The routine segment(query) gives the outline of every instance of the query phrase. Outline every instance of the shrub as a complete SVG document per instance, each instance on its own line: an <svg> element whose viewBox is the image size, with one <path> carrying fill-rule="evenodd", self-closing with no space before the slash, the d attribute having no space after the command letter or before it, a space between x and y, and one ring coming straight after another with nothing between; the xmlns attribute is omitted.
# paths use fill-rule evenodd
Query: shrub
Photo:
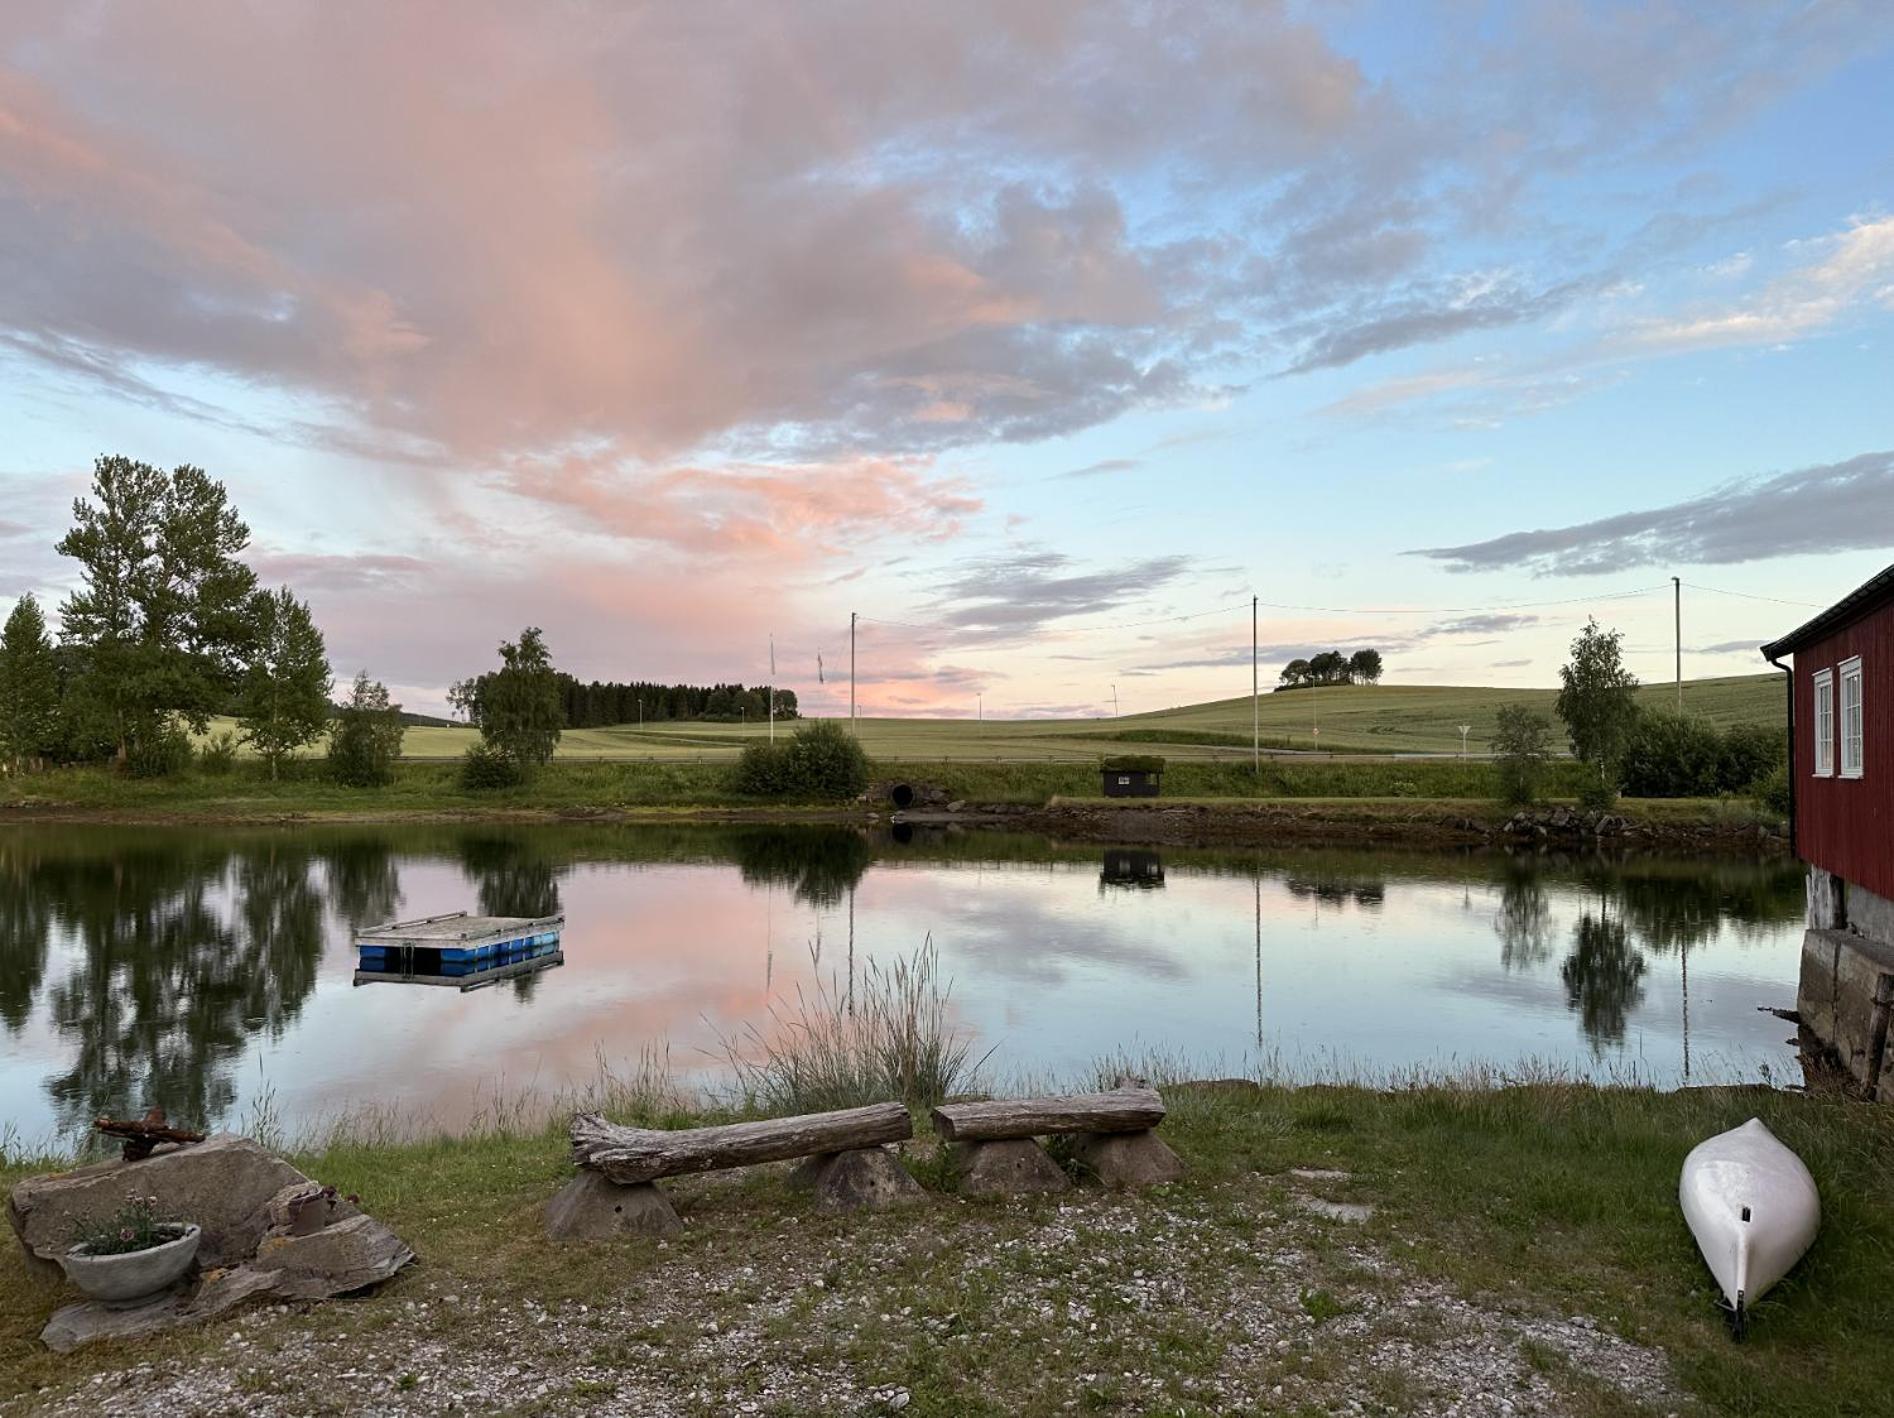
<svg viewBox="0 0 1894 1418"><path fill-rule="evenodd" d="M1754 725L1736 726L1722 732L1705 719L1663 711L1641 713L1621 764L1625 792L1638 797L1705 797L1752 792L1753 787L1786 761L1787 739L1782 730Z"/></svg>
<svg viewBox="0 0 1894 1418"><path fill-rule="evenodd" d="M741 751L735 771L734 782L735 791L746 796L765 797L781 797L788 793L791 786L787 746L760 741L748 744Z"/></svg>
<svg viewBox="0 0 1894 1418"><path fill-rule="evenodd" d="M1515 806L1529 805L1537 799L1550 757L1552 726L1547 717L1522 704L1507 704L1497 711L1494 741L1499 797L1502 802Z"/></svg>
<svg viewBox="0 0 1894 1418"><path fill-rule="evenodd" d="M1668 711L1640 712L1631 732L1620 767L1624 791L1635 797L1713 797L1724 785L1721 775L1723 740L1715 726L1701 718Z"/></svg>
<svg viewBox="0 0 1894 1418"><path fill-rule="evenodd" d="M191 740L182 726L167 720L148 732L139 734L129 746L125 763L126 770L132 777L153 778L170 776L183 772L190 764L194 755Z"/></svg>
<svg viewBox="0 0 1894 1418"><path fill-rule="evenodd" d="M492 745L482 743L470 746L463 759L460 774L461 787L475 791L497 790L519 786L524 780L525 776L520 764L511 756Z"/></svg>
<svg viewBox="0 0 1894 1418"><path fill-rule="evenodd" d="M1581 782L1577 795L1580 806L1589 811L1606 811L1615 804L1618 795L1615 787L1605 778L1588 775Z"/></svg>
<svg viewBox="0 0 1894 1418"><path fill-rule="evenodd" d="M1778 763L1770 773L1751 784L1751 795L1762 808L1780 817L1787 817L1791 810L1791 790L1786 761Z"/></svg>
<svg viewBox="0 0 1894 1418"><path fill-rule="evenodd" d="M237 759L238 741L233 731L225 730L211 737L199 750L198 759L199 766L204 773L215 776L226 776L233 770Z"/></svg>
<svg viewBox="0 0 1894 1418"><path fill-rule="evenodd" d="M1162 756L1122 754L1101 759L1100 766L1102 771L1117 773L1163 773L1167 762Z"/></svg>
<svg viewBox="0 0 1894 1418"><path fill-rule="evenodd" d="M791 797L806 801L835 801L858 797L869 786L869 762L858 741L836 722L823 720L805 724L784 744L754 743L744 747L735 771L734 786L740 794L759 797Z"/></svg>
<svg viewBox="0 0 1894 1418"><path fill-rule="evenodd" d="M818 720L801 726L791 738L787 753L792 792L811 800L844 800L858 797L868 786L870 771L868 757L856 738L833 720Z"/></svg>
<svg viewBox="0 0 1894 1418"><path fill-rule="evenodd" d="M393 781L395 762L400 754L405 732L398 705L391 703L385 685L369 680L365 673L358 673L349 700L337 709L329 740L327 766L332 779L347 786L366 787L383 786Z"/></svg>

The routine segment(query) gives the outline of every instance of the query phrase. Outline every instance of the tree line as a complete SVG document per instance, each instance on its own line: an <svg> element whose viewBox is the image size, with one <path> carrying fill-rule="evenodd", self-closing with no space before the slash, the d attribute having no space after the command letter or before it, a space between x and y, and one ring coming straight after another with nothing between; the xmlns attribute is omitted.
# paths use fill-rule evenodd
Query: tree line
<svg viewBox="0 0 1894 1418"><path fill-rule="evenodd" d="M1298 658L1290 661L1280 673L1278 690L1330 685L1378 682L1383 672L1382 657L1376 649L1366 648L1347 656L1338 650L1326 651L1309 658Z"/></svg>
<svg viewBox="0 0 1894 1418"><path fill-rule="evenodd" d="M761 721L769 718L770 689L736 684L693 685L647 682L581 681L566 672L556 672L563 728L590 728L641 722L726 722ZM448 692L449 703L458 715L478 728L478 714L488 673L455 683ZM800 715L795 691L778 687L774 692L776 718L790 721Z"/></svg>

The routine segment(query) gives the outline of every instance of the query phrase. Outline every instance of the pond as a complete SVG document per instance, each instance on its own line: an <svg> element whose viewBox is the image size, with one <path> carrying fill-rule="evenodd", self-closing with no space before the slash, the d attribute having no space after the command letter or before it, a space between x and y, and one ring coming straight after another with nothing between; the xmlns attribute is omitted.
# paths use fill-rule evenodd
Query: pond
<svg viewBox="0 0 1894 1418"><path fill-rule="evenodd" d="M1791 1027L1762 1009L1793 1006L1803 909L1802 872L1792 864L1639 858L1621 863L1392 850L1121 848L967 830L895 837L838 827L436 827L231 829L0 828L0 1132L31 1140L160 1103L174 1119L241 1125L262 1102L292 1128L367 1105L454 1125L498 1094L553 1090L661 1048L679 1073L709 1083L724 1077L721 1041L771 1027L771 1010L827 990L840 999L873 961L890 962L932 941L957 1019L997 1080L1083 1081L1108 1056L1161 1057L1206 1071L1381 1076L1393 1070L1534 1062L1585 1076L1679 1082L1797 1078ZM562 965L471 992L384 982L355 985L353 931L379 922L455 911L566 917Z"/></svg>

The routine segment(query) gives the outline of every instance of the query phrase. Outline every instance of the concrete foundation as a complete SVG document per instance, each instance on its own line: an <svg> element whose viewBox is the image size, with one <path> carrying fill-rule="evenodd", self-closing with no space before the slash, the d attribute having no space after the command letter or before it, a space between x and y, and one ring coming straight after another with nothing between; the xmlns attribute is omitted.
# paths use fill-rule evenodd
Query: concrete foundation
<svg viewBox="0 0 1894 1418"><path fill-rule="evenodd" d="M1894 1067L1888 1057L1889 1019L1894 1010L1894 903L1818 868L1810 868L1808 883L1808 926L1803 944L1797 1007L1803 1027L1834 1056L1869 1096L1894 1100Z"/></svg>

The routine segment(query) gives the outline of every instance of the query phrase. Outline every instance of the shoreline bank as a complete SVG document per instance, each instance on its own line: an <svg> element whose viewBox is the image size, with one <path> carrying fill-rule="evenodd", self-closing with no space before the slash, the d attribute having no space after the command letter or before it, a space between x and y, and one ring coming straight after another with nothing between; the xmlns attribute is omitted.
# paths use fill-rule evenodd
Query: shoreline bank
<svg viewBox="0 0 1894 1418"><path fill-rule="evenodd" d="M922 810L898 811L879 801L838 806L455 803L342 807L278 798L131 803L0 803L0 828L38 824L119 826L548 825L815 825L963 830L987 828L1034 832L1070 840L1149 846L1234 846L1303 843L1518 850L1604 851L1788 857L1785 826L1740 805L1702 800L1624 800L1610 813L1588 813L1563 803L1511 810L1479 799L1359 798L1192 799L1139 802L1055 798L1047 802L959 802Z"/></svg>
<svg viewBox="0 0 1894 1418"><path fill-rule="evenodd" d="M1487 1090L1434 1084L1394 1090L1225 1080L1162 1086L1171 1111L1160 1130L1190 1168L1182 1182L1131 1195L1084 1186L1051 1197L991 1200L956 1195L926 1134L903 1159L930 1189L914 1206L846 1216L820 1212L771 1168L667 1183L687 1230L670 1242L550 1243L539 1214L569 1172L559 1128L385 1144L337 1139L292 1161L347 1194L414 1247L423 1263L350 1305L267 1307L137 1350L109 1346L53 1357L33 1337L68 1293L29 1275L14 1247L0 1268L0 1406L47 1413L94 1412L102 1383L127 1407L302 1413L318 1379L334 1411L744 1411L878 1411L1058 1414L1071 1404L1104 1411L1499 1411L1502 1396L1528 1411L1581 1415L1690 1411L1812 1415L1876 1409L1886 1391L1877 1341L1894 1276L1894 1210L1885 1187L1894 1127L1886 1111L1752 1087L1657 1092L1548 1082ZM1748 1345L1731 1345L1707 1274L1675 1209L1675 1171L1691 1145L1757 1115L1807 1161L1823 1193L1827 1222L1807 1263L1756 1308ZM622 1120L670 1127L707 1119L633 1114ZM0 1169L0 1193L26 1173Z"/></svg>

